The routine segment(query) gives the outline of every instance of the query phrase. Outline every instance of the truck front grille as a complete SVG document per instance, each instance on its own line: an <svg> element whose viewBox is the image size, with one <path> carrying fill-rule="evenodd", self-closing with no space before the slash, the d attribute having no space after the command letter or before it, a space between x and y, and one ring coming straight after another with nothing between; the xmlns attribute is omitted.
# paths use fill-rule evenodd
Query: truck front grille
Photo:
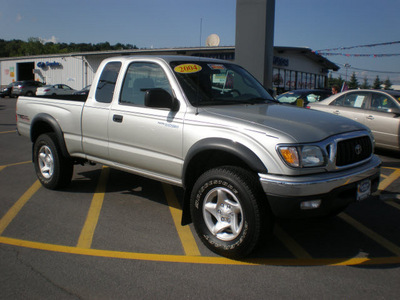
<svg viewBox="0 0 400 300"><path fill-rule="evenodd" d="M372 155L373 148L371 140L368 136L362 136L354 138L340 141L337 143L336 162L336 166L339 167L353 164L364 160L368 158Z"/></svg>

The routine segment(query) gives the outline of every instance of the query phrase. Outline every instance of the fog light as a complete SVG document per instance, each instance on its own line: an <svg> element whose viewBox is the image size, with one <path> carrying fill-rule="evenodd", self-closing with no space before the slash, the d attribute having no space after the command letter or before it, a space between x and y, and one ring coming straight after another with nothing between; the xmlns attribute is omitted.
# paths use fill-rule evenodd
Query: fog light
<svg viewBox="0 0 400 300"><path fill-rule="evenodd" d="M319 207L320 207L321 201L322 200L313 200L311 201L307 201L301 202L300 207L303 210L315 209Z"/></svg>

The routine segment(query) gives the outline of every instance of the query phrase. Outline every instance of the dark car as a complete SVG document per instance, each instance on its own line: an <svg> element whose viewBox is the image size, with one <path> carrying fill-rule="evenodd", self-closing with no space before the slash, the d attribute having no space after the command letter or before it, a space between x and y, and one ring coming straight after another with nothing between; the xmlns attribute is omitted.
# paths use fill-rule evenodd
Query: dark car
<svg viewBox="0 0 400 300"><path fill-rule="evenodd" d="M13 86L15 86L19 84L20 82L17 81L17 82L10 83L8 86L0 90L0 97L3 98L7 96L11 97L11 94Z"/></svg>
<svg viewBox="0 0 400 300"><path fill-rule="evenodd" d="M43 83L38 81L30 80L26 80L24 81L20 81L18 85L13 86L11 94L11 96L17 97L20 96L34 96L37 88L42 86L45 84Z"/></svg>
<svg viewBox="0 0 400 300"><path fill-rule="evenodd" d="M90 90L91 85L89 85L83 88L83 89L78 91L73 94L75 95L83 95L88 96L88 94Z"/></svg>
<svg viewBox="0 0 400 300"><path fill-rule="evenodd" d="M331 90L317 89L301 89L299 90L295 90L287 92L278 96L277 100L282 103L296 105L301 107L305 107L310 103L318 102L327 98L332 95Z"/></svg>

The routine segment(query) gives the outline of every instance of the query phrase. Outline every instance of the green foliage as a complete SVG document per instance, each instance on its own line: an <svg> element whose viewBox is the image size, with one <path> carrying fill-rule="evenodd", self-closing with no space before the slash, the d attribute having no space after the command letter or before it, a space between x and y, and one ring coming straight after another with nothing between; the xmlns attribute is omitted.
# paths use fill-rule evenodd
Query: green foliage
<svg viewBox="0 0 400 300"><path fill-rule="evenodd" d="M139 49L135 46L130 44L124 44L118 43L115 45L111 45L107 42L95 44L87 43L81 43L77 44L73 43L68 44L64 43L54 43L50 42L44 43L38 38L30 37L27 42L19 40L6 41L0 38L0 57L10 57L29 56L36 55L59 54L78 52L108 51L113 50L124 50Z"/></svg>
<svg viewBox="0 0 400 300"><path fill-rule="evenodd" d="M368 82L367 76L366 78L365 76L363 82L360 86L361 89L370 89L371 87Z"/></svg>
<svg viewBox="0 0 400 300"><path fill-rule="evenodd" d="M380 76L376 76L376 78L373 84L372 88L375 89L381 89L381 85L382 83L379 77Z"/></svg>
<svg viewBox="0 0 400 300"><path fill-rule="evenodd" d="M344 80L339 74L339 77L338 78L334 78L333 79L332 74L331 72L328 78L328 87L331 88L333 87L331 86L337 86L339 88L339 92L344 82Z"/></svg>
<svg viewBox="0 0 400 300"><path fill-rule="evenodd" d="M383 82L384 88L384 90L390 90L392 86L392 84L389 78L388 78Z"/></svg>
<svg viewBox="0 0 400 300"><path fill-rule="evenodd" d="M351 89L355 89L359 88L359 84L355 73L354 71L351 77L349 82L348 83L348 88Z"/></svg>

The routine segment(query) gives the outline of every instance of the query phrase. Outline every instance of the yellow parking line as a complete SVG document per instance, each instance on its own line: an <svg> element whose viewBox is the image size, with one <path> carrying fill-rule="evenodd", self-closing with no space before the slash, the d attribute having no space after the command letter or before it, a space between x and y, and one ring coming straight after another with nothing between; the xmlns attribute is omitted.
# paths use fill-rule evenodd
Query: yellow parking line
<svg viewBox="0 0 400 300"><path fill-rule="evenodd" d="M2 234L7 227L23 207L27 202L38 190L41 186L41 185L38 179L18 200L1 219L0 222L0 235Z"/></svg>
<svg viewBox="0 0 400 300"><path fill-rule="evenodd" d="M26 162L11 163L13 164L2 165L0 166L0 170L1 172L4 168L14 166L25 164L33 162L31 161L24 161Z"/></svg>
<svg viewBox="0 0 400 300"><path fill-rule="evenodd" d="M286 247L296 258L303 259L312 259L312 256L291 237L277 224L276 223L274 230L275 230L275 234L278 238Z"/></svg>
<svg viewBox="0 0 400 300"><path fill-rule="evenodd" d="M13 131L4 131L0 132L0 134L12 133L16 133L16 130L11 130Z"/></svg>
<svg viewBox="0 0 400 300"><path fill-rule="evenodd" d="M386 264L400 264L400 257L383 257L367 258L369 257L354 258L306 259L289 259L283 258L249 259L240 261L232 260L222 257L191 256L181 255L170 255L126 252L107 250L87 249L75 247L42 243L38 242L28 241L5 237L0 236L0 243L8 245L40 250L88 256L148 261L179 263L206 264L221 265L265 265L288 266L340 266Z"/></svg>
<svg viewBox="0 0 400 300"><path fill-rule="evenodd" d="M82 248L90 248L92 243L94 232L97 225L104 198L109 171L108 167L103 166L100 176L100 178L96 188L95 193L92 199L91 205L89 209L87 217L79 238L77 245L77 247Z"/></svg>
<svg viewBox="0 0 400 300"><path fill-rule="evenodd" d="M337 216L339 217L373 240L391 252L397 255L398 256L400 256L400 247L391 242L385 238L381 236L365 226L348 215L344 213L341 213Z"/></svg>
<svg viewBox="0 0 400 300"><path fill-rule="evenodd" d="M166 184L162 184L163 188L173 220L177 231L181 241L181 243L184 249L185 255L192 256L199 256L201 255L196 242L189 226L182 226L180 220L181 220L182 212L179 203L173 190L171 186Z"/></svg>
<svg viewBox="0 0 400 300"><path fill-rule="evenodd" d="M378 189L380 190L384 190L391 184L400 177L400 169L396 169L395 171L386 178L380 182Z"/></svg>

